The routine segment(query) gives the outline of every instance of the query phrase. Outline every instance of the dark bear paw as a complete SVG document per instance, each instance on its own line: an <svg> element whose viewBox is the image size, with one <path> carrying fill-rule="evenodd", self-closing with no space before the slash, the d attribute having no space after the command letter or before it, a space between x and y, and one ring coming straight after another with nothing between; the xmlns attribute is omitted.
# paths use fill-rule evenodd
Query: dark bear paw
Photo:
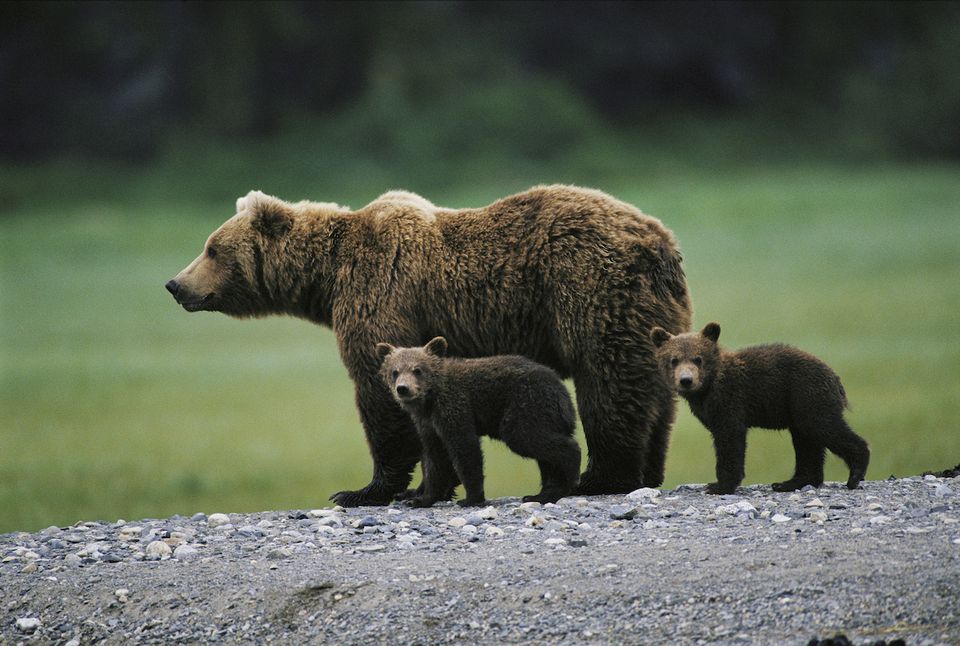
<svg viewBox="0 0 960 646"><path fill-rule="evenodd" d="M461 507L472 507L485 505L488 501L484 498L479 498L471 499L467 498L467 499L458 500L456 504Z"/></svg>
<svg viewBox="0 0 960 646"><path fill-rule="evenodd" d="M637 489L642 485L642 477L632 481L618 480L611 480L596 475L596 471L587 470L581 475L576 492L581 495L594 495L617 494L628 493Z"/></svg>
<svg viewBox="0 0 960 646"><path fill-rule="evenodd" d="M527 495L522 498L522 502L537 502L542 504L555 503L568 494L555 491L541 492L535 495Z"/></svg>
<svg viewBox="0 0 960 646"><path fill-rule="evenodd" d="M706 493L715 495L734 494L738 485L723 484L716 482L707 484L706 489Z"/></svg>
<svg viewBox="0 0 960 646"><path fill-rule="evenodd" d="M389 504L393 499L393 493L379 486L369 485L358 491L341 491L331 495L329 499L339 506L346 507L371 506L384 506Z"/></svg>
<svg viewBox="0 0 960 646"><path fill-rule="evenodd" d="M413 508L424 508L431 507L437 500L422 496L414 496L403 501L403 504Z"/></svg>
<svg viewBox="0 0 960 646"><path fill-rule="evenodd" d="M787 481L772 484L771 486L774 491L781 492L787 492L799 490L808 485L819 488L822 482L818 482L793 478Z"/></svg>

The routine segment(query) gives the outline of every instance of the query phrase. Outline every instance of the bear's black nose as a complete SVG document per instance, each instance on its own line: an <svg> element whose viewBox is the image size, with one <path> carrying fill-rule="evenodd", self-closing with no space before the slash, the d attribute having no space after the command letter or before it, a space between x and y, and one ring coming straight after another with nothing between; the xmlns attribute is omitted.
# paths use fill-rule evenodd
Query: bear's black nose
<svg viewBox="0 0 960 646"><path fill-rule="evenodd" d="M690 377L682 377L679 381L680 385L684 388L689 388L693 383L693 379Z"/></svg>
<svg viewBox="0 0 960 646"><path fill-rule="evenodd" d="M180 287L176 280L172 279L165 284L165 287L175 298L177 295Z"/></svg>
<svg viewBox="0 0 960 646"><path fill-rule="evenodd" d="M398 395L402 396L406 396L409 394L410 390L408 386L399 383L396 387L396 391Z"/></svg>

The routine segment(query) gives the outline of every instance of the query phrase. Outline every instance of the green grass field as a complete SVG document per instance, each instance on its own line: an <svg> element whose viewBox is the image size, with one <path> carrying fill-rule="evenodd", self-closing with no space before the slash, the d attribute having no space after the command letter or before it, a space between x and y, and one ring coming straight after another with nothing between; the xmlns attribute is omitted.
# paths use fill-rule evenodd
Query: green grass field
<svg viewBox="0 0 960 646"><path fill-rule="evenodd" d="M63 168L4 169L2 186L9 197L0 214L0 533L88 519L159 517L177 513L325 507L329 493L367 484L371 466L353 403L352 389L330 331L294 319L234 320L214 313L187 314L173 303L162 284L198 254L208 233L232 214L233 198L254 187L292 199L334 200L356 206L402 184L448 206L477 206L540 181L577 181L601 188L662 219L680 238L694 300L696 326L715 319L724 326L722 341L729 347L777 340L795 344L822 357L842 376L853 407L847 419L872 444L871 480L949 467L960 460L960 167L884 165L861 168L804 162L802 166L688 170L678 167L628 177L538 176L531 172L462 189L440 188L432 192L371 171L368 182L355 175L344 191L308 189L301 178L217 169L207 175L183 170L156 176L146 171ZM713 456L709 436L682 404L669 455L666 486L713 480ZM756 430L750 436L746 482L770 482L791 475L792 452L787 434ZM518 495L536 490L536 465L488 444L487 491L489 496ZM827 479L846 479L843 463L829 456Z"/></svg>

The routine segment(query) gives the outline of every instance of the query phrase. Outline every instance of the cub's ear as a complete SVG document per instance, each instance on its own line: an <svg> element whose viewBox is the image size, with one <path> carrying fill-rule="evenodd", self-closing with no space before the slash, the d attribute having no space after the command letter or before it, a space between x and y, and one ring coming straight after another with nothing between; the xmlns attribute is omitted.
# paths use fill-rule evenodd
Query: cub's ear
<svg viewBox="0 0 960 646"><path fill-rule="evenodd" d="M392 353L396 349L393 345L386 343L378 343L375 348L377 355L381 361L388 355Z"/></svg>
<svg viewBox="0 0 960 646"><path fill-rule="evenodd" d="M448 345L446 339L442 335L434 338L424 346L424 350L428 353L440 357L446 356Z"/></svg>
<svg viewBox="0 0 960 646"><path fill-rule="evenodd" d="M293 215L289 205L281 200L258 191L252 191L245 196L237 199L237 213L248 212L252 215L252 227L261 234L268 237L280 237L289 231L293 225Z"/></svg>
<svg viewBox="0 0 960 646"><path fill-rule="evenodd" d="M650 332L650 337L655 347L659 348L673 336L664 329L660 327L654 327Z"/></svg>
<svg viewBox="0 0 960 646"><path fill-rule="evenodd" d="M701 332L702 336L707 338L716 343L720 335L721 328L719 324L715 322L710 322L705 326Z"/></svg>

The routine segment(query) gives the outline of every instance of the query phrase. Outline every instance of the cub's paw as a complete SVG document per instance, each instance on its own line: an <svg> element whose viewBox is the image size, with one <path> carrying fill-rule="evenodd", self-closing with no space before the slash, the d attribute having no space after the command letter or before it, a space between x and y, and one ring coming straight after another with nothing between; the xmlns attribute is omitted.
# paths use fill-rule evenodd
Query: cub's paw
<svg viewBox="0 0 960 646"><path fill-rule="evenodd" d="M487 502L485 498L480 498L478 499L465 499L459 500L455 503L461 507L472 507L485 505Z"/></svg>
<svg viewBox="0 0 960 646"><path fill-rule="evenodd" d="M399 493L394 496L394 500L400 502L407 501L414 497L422 494L422 488L415 489L407 489Z"/></svg>
<svg viewBox="0 0 960 646"><path fill-rule="evenodd" d="M706 493L716 495L731 494L735 493L737 486L733 485L722 484L717 482L707 484Z"/></svg>
<svg viewBox="0 0 960 646"><path fill-rule="evenodd" d="M781 492L787 492L799 490L808 485L815 487L819 487L821 483L792 479L790 480L772 484L771 486L774 491Z"/></svg>
<svg viewBox="0 0 960 646"><path fill-rule="evenodd" d="M368 486L363 489L355 491L341 491L331 495L329 499L338 505L345 507L372 506L381 506L388 505L394 496L379 488L373 488Z"/></svg>
<svg viewBox="0 0 960 646"><path fill-rule="evenodd" d="M535 495L529 495L522 497L522 502L537 502L542 504L555 503L568 494L563 494L555 492L542 492Z"/></svg>

